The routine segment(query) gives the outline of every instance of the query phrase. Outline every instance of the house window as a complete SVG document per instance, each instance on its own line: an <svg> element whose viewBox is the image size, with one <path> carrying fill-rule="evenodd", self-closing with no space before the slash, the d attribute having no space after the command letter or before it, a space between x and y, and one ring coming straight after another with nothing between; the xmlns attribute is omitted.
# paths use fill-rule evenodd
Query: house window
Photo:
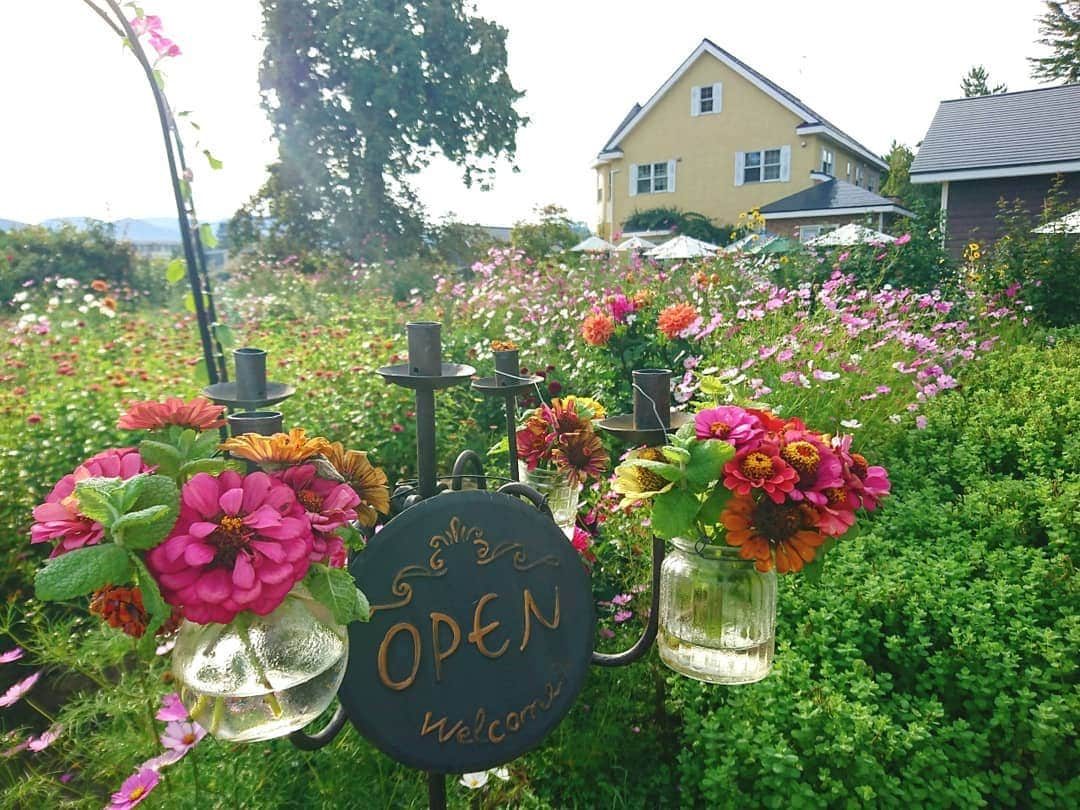
<svg viewBox="0 0 1080 810"><path fill-rule="evenodd" d="M850 161L846 165L846 178L847 182L851 182L852 167Z"/></svg>
<svg viewBox="0 0 1080 810"><path fill-rule="evenodd" d="M832 150L822 148L821 172L832 176L834 169L834 154Z"/></svg>
<svg viewBox="0 0 1080 810"><path fill-rule="evenodd" d="M781 175L781 149L770 149L744 153L743 183L772 181L779 180Z"/></svg>
<svg viewBox="0 0 1080 810"><path fill-rule="evenodd" d="M642 164L637 165L636 188L636 193L641 194L665 192L669 190L668 163L663 161L658 163Z"/></svg>
<svg viewBox="0 0 1080 810"><path fill-rule="evenodd" d="M691 108L691 115L695 116L711 114L720 112L722 107L722 87L720 82L708 85L696 86L692 87Z"/></svg>
<svg viewBox="0 0 1080 810"><path fill-rule="evenodd" d="M863 167L860 165L856 167L855 178L855 185L861 186L863 182Z"/></svg>
<svg viewBox="0 0 1080 810"><path fill-rule="evenodd" d="M799 227L799 238L800 242L805 243L823 234L836 229L836 225L803 225Z"/></svg>

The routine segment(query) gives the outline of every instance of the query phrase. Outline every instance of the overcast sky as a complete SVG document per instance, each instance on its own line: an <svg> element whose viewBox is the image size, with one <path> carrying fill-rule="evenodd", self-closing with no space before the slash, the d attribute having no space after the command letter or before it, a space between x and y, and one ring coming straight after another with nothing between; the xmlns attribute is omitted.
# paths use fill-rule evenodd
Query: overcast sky
<svg viewBox="0 0 1080 810"><path fill-rule="evenodd" d="M705 36L794 94L875 152L885 153L893 138L913 146L924 136L939 100L960 96L960 79L973 64L985 64L992 81L1018 91L1035 87L1025 58L1043 52L1035 43L1042 0L828 0L760 3L713 0L477 0L478 11L508 28L509 72L516 87L527 92L518 109L533 121L519 133L516 175L504 165L491 192L464 189L454 166L434 165L416 180L422 198L434 218L453 211L460 220L504 226L530 217L534 206L557 202L575 218L595 225L593 157L635 101L644 103ZM174 215L163 146L150 93L135 59L81 0L0 1L0 217L30 222L58 216L147 217ZM184 137L190 161L196 167L195 201L202 220L226 218L258 188L275 150L259 100L257 73L262 48L259 0L142 0L147 13L161 15L165 34L179 43L184 55L166 62L167 92L175 110L189 110L202 129ZM215 173L196 152L195 135L225 164Z"/></svg>

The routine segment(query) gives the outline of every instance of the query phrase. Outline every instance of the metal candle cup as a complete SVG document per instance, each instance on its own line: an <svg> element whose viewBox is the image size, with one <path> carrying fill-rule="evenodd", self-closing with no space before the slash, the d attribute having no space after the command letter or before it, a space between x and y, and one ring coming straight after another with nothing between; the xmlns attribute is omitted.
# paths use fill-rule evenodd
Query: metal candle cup
<svg viewBox="0 0 1080 810"><path fill-rule="evenodd" d="M407 327L407 336L410 374L416 376L437 377L442 373L441 348L441 322L408 322Z"/></svg>
<svg viewBox="0 0 1080 810"><path fill-rule="evenodd" d="M632 371L633 387L633 417L635 429L641 430L666 429L670 427L670 390L671 372L667 369L642 369Z"/></svg>
<svg viewBox="0 0 1080 810"><path fill-rule="evenodd" d="M259 435L268 436L283 432L283 416L281 412L275 411L247 411L227 415L226 419L232 436L241 435L247 433L254 433Z"/></svg>
<svg viewBox="0 0 1080 810"><path fill-rule="evenodd" d="M257 403L266 400L267 396L266 351L255 348L246 347L233 350L236 373L236 397L240 402L249 403Z"/></svg>
<svg viewBox="0 0 1080 810"><path fill-rule="evenodd" d="M496 379L499 386L509 386L517 383L520 368L519 361L519 352L516 348L511 350L494 351Z"/></svg>

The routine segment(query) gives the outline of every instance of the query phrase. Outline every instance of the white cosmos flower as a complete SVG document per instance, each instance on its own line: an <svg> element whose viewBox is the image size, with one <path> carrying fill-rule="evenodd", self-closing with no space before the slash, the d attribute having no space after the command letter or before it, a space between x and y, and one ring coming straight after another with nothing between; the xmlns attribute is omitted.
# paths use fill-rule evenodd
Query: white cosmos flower
<svg viewBox="0 0 1080 810"><path fill-rule="evenodd" d="M470 789L478 789L482 788L487 784L489 777L489 773L485 771L483 772L467 773L463 774L460 780L460 784Z"/></svg>

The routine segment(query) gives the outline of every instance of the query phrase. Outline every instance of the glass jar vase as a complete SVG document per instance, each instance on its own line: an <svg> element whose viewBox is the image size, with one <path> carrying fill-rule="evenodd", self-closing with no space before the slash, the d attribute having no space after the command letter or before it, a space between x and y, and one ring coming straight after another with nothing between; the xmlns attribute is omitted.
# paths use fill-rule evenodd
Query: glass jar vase
<svg viewBox="0 0 1080 810"><path fill-rule="evenodd" d="M546 498L555 522L564 532L568 538L572 540L579 500L579 489L578 482L569 471L548 469L537 467L530 470L521 465L521 480Z"/></svg>
<svg viewBox="0 0 1080 810"><path fill-rule="evenodd" d="M195 721L220 740L250 742L284 736L307 725L326 709L336 694L347 666L348 642L346 627L336 624L325 607L311 598L304 588L296 587L274 611L262 617L245 611L228 624L183 622L172 655L172 672L180 688L180 699Z"/></svg>
<svg viewBox="0 0 1080 810"><path fill-rule="evenodd" d="M775 571L759 572L753 562L742 559L734 547L703 544L676 538L662 565L660 587L658 647L661 659L668 667L686 676L706 682L731 685L751 683L763 679L771 670L775 641L777 580Z"/></svg>

